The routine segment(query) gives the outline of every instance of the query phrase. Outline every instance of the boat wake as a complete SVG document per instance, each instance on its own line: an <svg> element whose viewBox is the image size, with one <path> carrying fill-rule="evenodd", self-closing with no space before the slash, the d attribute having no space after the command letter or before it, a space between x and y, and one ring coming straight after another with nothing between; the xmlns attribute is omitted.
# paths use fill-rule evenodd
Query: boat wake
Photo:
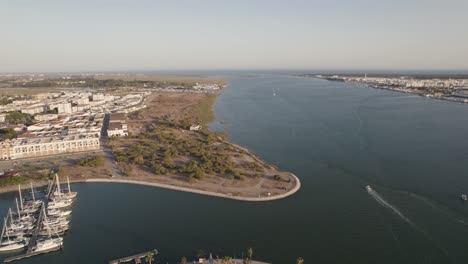
<svg viewBox="0 0 468 264"><path fill-rule="evenodd" d="M366 188L369 194L381 205L391 210L396 214L402 219L406 222L413 226L415 226L400 210L393 205L386 201L385 199L369 186L366 187Z"/></svg>

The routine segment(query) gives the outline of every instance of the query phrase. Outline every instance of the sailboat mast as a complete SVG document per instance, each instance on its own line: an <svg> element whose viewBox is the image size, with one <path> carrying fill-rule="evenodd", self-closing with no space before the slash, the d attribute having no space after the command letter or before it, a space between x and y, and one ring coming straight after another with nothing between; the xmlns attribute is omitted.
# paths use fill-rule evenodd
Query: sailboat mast
<svg viewBox="0 0 468 264"><path fill-rule="evenodd" d="M59 178L58 174L56 174L56 179L57 189L58 195L60 198L61 194L60 185Z"/></svg>
<svg viewBox="0 0 468 264"><path fill-rule="evenodd" d="M71 194L71 190L70 183L68 175L67 178L68 190L69 194Z"/></svg>
<svg viewBox="0 0 468 264"><path fill-rule="evenodd" d="M47 227L46 228L48 232L49 238L51 238L51 229L50 231L51 227L49 225L47 216L45 210L45 206L42 206L43 211L44 223Z"/></svg>
<svg viewBox="0 0 468 264"><path fill-rule="evenodd" d="M1 246L1 242L3 241L3 236L5 232L7 220L7 217L4 217L4 222L1 235L0 238L0 244Z"/></svg>
<svg viewBox="0 0 468 264"><path fill-rule="evenodd" d="M33 200L35 201L35 196L33 187L33 183L32 182L30 183L31 187L31 192Z"/></svg>
<svg viewBox="0 0 468 264"><path fill-rule="evenodd" d="M18 200L19 199L15 198L17 209L18 215L18 219L22 218L21 217L20 209L19 208L18 204Z"/></svg>
<svg viewBox="0 0 468 264"><path fill-rule="evenodd" d="M7 219L5 217L4 219L5 223L4 224L4 228L6 232L6 234L8 241L10 241L9 234L8 236L8 231L6 223ZM3 230L2 232L2 240L3 238Z"/></svg>
<svg viewBox="0 0 468 264"><path fill-rule="evenodd" d="M9 209L10 223L13 221L12 211L10 207ZM7 219L8 221L8 218Z"/></svg>
<svg viewBox="0 0 468 264"><path fill-rule="evenodd" d="M20 205L22 211L23 209L23 203L21 191L21 187L19 183L18 188L20 200Z"/></svg>

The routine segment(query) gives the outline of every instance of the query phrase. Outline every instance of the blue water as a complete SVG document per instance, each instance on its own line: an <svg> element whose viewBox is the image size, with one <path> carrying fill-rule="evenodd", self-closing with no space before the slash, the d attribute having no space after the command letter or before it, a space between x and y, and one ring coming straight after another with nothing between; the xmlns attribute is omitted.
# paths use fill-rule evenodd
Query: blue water
<svg viewBox="0 0 468 264"><path fill-rule="evenodd" d="M246 203L146 187L111 184L77 184L73 186L79 193L78 202L74 205L71 231L65 237L65 247L63 251L26 260L17 263L104 263L111 259L155 248L159 249L158 263L176 263L183 255L192 258L199 249L221 256L245 254L246 248L252 246L257 258L276 263L293 263L299 255L309 263L468 263L468 205L461 202L458 195L468 191L466 163L468 159L468 106L410 95L371 89L357 85L307 78L269 75L261 75L251 78L233 78L216 102L215 111L219 122L213 123L213 129L227 131L232 141L247 147L268 161L299 176L302 182L302 189L296 195L281 201L262 203ZM0 199L0 215L12 204L13 194L1 194ZM370 184L380 199L368 193L364 187Z"/></svg>

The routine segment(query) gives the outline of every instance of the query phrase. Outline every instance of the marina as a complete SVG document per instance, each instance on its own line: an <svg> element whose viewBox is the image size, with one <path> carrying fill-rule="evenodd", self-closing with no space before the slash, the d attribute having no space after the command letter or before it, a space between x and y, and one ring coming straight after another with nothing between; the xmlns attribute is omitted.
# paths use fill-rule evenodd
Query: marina
<svg viewBox="0 0 468 264"><path fill-rule="evenodd" d="M30 197L23 199L21 185L18 186L19 202L16 198L16 214L14 214L10 208L6 218L5 216L0 242L0 253L25 250L26 251L22 254L4 259L5 263L23 259L59 250L63 247L63 236L68 229L70 224L69 219L72 211L68 209L72 204L77 193L71 191L69 180L67 177L68 189L61 190L59 177L56 173L54 180L50 181L47 189L41 199L36 199L36 194L31 182L31 186Z"/></svg>

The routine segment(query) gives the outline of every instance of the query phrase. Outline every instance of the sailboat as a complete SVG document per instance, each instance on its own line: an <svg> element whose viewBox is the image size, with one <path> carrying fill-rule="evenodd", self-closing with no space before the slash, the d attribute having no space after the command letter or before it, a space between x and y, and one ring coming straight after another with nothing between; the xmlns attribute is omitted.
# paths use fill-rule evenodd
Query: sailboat
<svg viewBox="0 0 468 264"><path fill-rule="evenodd" d="M4 223L1 236L0 239L0 252L6 252L18 250L22 249L26 247L30 239L21 237L11 238L10 237L8 233L7 224L7 218L4 218ZM6 235L7 239L5 241L4 239L4 235Z"/></svg>
<svg viewBox="0 0 468 264"><path fill-rule="evenodd" d="M57 196L64 199L72 199L76 197L77 196L77 192L72 192L71 189L69 178L67 175L67 184L68 189L62 190L61 189L58 174L56 174L57 189L54 193L54 196Z"/></svg>
<svg viewBox="0 0 468 264"><path fill-rule="evenodd" d="M40 205L40 201L37 201L36 203L35 199L31 201L24 202L22 196L21 187L22 186L18 185L19 197L20 197L19 201L21 212L23 215L30 214L35 214L38 210ZM18 200L17 202L17 207L18 205ZM19 208L18 211L19 213Z"/></svg>
<svg viewBox="0 0 468 264"><path fill-rule="evenodd" d="M62 211L64 210L52 209L48 209L47 213L49 217L50 216L66 216L70 215L72 211L70 210Z"/></svg>
<svg viewBox="0 0 468 264"><path fill-rule="evenodd" d="M43 208L44 212L43 210L44 216L43 223L46 228L48 235L47 237L40 239L38 239L36 244L33 248L32 251L35 253L44 253L60 249L63 245L63 238L59 236L55 230L54 231L56 238L53 238L51 234L51 230L52 228L49 224L48 219L46 215L44 207Z"/></svg>

